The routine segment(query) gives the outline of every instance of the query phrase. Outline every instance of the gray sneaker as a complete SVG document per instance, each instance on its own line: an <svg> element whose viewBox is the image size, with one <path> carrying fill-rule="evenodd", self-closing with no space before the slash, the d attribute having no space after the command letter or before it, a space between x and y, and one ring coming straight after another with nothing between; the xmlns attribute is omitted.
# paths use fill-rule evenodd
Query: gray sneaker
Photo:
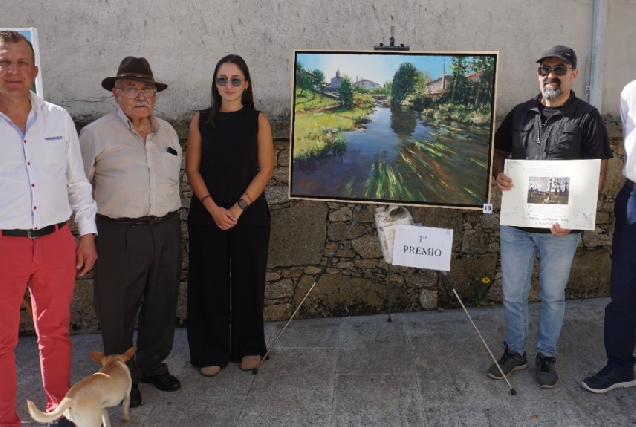
<svg viewBox="0 0 636 427"><path fill-rule="evenodd" d="M558 377L555 366L556 364L556 357L547 357L540 353L538 353L536 357L535 362L537 370L537 382L540 387L550 389L556 387L558 383Z"/></svg>
<svg viewBox="0 0 636 427"><path fill-rule="evenodd" d="M509 349L507 343L504 341L504 353L497 363L490 367L487 374L490 378L500 380L512 374L513 372L527 368L527 360L525 352L521 355ZM498 368L497 364L500 366L501 370ZM501 375L503 371L504 376Z"/></svg>

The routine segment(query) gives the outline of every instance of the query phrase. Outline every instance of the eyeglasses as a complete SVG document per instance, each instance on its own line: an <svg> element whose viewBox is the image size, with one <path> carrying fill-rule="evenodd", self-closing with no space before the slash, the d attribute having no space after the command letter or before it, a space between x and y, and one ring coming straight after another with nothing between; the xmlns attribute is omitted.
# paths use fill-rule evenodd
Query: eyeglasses
<svg viewBox="0 0 636 427"><path fill-rule="evenodd" d="M552 66L542 66L538 68L538 74L542 77L546 77L553 71L556 76L562 76L566 75L568 69L572 69L574 68L569 68L563 65Z"/></svg>
<svg viewBox="0 0 636 427"><path fill-rule="evenodd" d="M158 91L154 88L139 89L135 88L125 88L127 89L116 88L122 93L123 93L126 98L133 99L138 97L141 92L145 98L154 98Z"/></svg>
<svg viewBox="0 0 636 427"><path fill-rule="evenodd" d="M237 87L241 86L243 82L240 78L236 77L230 78L230 82L233 87ZM228 81L229 80L225 77L221 77L216 79L216 84L223 87L227 85Z"/></svg>

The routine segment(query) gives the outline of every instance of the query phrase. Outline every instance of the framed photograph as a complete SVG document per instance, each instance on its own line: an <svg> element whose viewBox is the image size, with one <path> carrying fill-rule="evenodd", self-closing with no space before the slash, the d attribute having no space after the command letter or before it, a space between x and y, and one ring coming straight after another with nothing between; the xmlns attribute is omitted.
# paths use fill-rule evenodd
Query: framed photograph
<svg viewBox="0 0 636 427"><path fill-rule="evenodd" d="M498 52L420 52L295 50L294 57L289 195L291 199L308 199L336 201L479 209L490 200L490 172L492 160Z"/></svg>
<svg viewBox="0 0 636 427"><path fill-rule="evenodd" d="M555 222L565 229L582 230L594 230L598 196L597 192L600 172L601 161L597 159L587 160L516 160L506 159L504 173L513 180L513 189L503 192L500 215L500 224L525 227L550 228Z"/></svg>
<svg viewBox="0 0 636 427"><path fill-rule="evenodd" d="M0 30L5 31L16 31L22 34L30 41L33 46L35 55L35 65L39 67L39 72L34 83L32 87L32 91L37 94L44 99L43 93L42 74L42 69L40 65L40 53L37 32L37 28L0 28Z"/></svg>

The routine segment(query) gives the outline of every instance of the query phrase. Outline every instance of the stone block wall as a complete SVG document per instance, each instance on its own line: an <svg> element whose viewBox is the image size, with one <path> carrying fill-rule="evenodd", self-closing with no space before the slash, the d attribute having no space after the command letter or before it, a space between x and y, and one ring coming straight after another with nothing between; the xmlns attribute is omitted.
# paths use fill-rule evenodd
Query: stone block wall
<svg viewBox="0 0 636 427"><path fill-rule="evenodd" d="M287 187L289 176L289 139L275 139L276 171L266 190L272 218L272 231L265 294L265 320L287 320L314 282L314 276L319 272L360 209L359 204L289 200ZM363 315L387 312L387 265L383 260L374 222L374 205L369 205L297 314L298 318ZM499 257L499 223L500 193L492 186L494 214L484 214L474 211L439 208L412 208L415 220L426 226L452 228L454 233L450 278L456 282L458 292L467 305L474 304L477 282L486 275L493 280L486 299L493 304L502 303L501 276ZM599 200L595 231L585 231L574 260L566 295L569 299L608 296L611 261L611 239L614 227L613 200L624 182L621 172L623 157L620 126L615 118L607 117L606 121L615 158L610 160L607 184ZM443 276L439 272L392 266L391 273L392 312L439 309L459 306ZM91 274L77 280L72 312L71 333L97 333L99 329L92 302L92 278ZM185 222L192 193L182 164L181 185L183 206L180 211L183 227L183 270L177 315L179 327L186 323L186 292L188 253L188 234ZM185 151L189 123L173 122ZM20 331L24 334L33 334L33 322L23 310ZM530 299L538 301L538 268L534 269Z"/></svg>

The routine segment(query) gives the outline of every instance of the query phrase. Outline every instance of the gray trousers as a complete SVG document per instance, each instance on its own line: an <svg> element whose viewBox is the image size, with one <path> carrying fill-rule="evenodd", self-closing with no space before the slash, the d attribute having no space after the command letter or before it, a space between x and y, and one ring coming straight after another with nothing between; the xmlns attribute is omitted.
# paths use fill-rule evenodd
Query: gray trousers
<svg viewBox="0 0 636 427"><path fill-rule="evenodd" d="M102 216L96 218L99 234L96 238L97 259L94 270L94 302L97 315L100 322L105 354L122 354L133 345L133 333L137 316L138 322L137 351L134 358L128 362L133 384L139 383L142 376L159 375L168 372L164 361L172 350L176 317L176 309L182 266L182 250L180 217L176 213L163 221L152 225L121 224Z"/></svg>

